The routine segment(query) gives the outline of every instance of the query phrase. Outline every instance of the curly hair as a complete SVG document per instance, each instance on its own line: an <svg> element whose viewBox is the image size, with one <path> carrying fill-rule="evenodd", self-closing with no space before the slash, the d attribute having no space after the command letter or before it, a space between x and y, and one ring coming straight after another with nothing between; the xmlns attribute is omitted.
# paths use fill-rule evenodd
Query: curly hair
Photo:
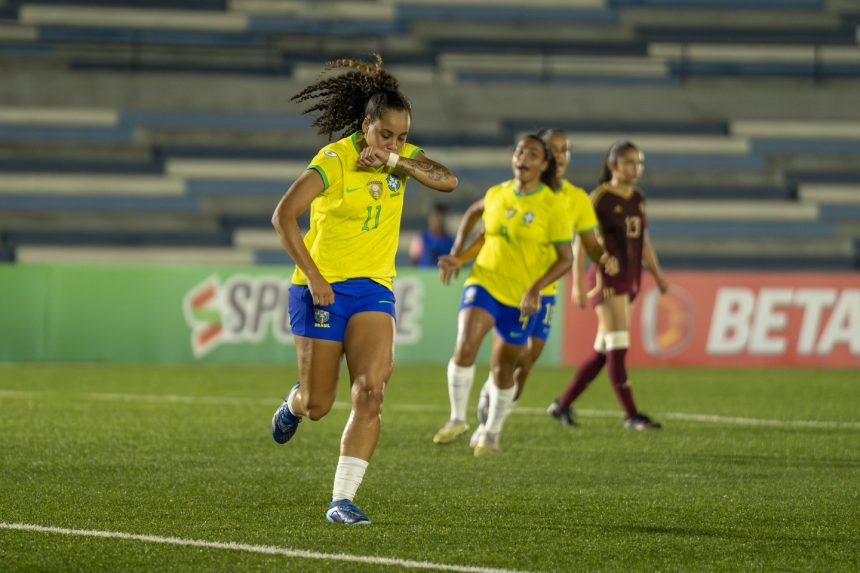
<svg viewBox="0 0 860 573"><path fill-rule="evenodd" d="M312 123L320 134L327 135L331 142L336 132L341 132L340 136L345 137L361 129L361 124L366 116L372 121L379 119L387 109L411 112L411 103L399 90L399 83L394 76L382 68L382 57L374 52L375 65L352 59L339 59L327 63L323 72L339 68L350 69L336 76L322 79L310 85L290 99L297 102L314 101L313 105L302 112L304 114L319 113Z"/></svg>

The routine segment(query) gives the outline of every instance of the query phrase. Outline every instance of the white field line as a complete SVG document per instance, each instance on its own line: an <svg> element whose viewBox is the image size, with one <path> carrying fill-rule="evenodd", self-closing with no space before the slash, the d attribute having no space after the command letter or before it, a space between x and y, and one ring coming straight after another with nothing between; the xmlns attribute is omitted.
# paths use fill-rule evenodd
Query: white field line
<svg viewBox="0 0 860 573"><path fill-rule="evenodd" d="M678 413L666 412L658 412L655 418L677 420L682 421L745 426L759 426L785 428L846 429L860 430L860 422L854 422L807 420L788 420L764 419L703 414ZM577 409L574 413L583 417L598 418L616 418L621 419L621 413L617 411L595 410L583 410ZM545 409L539 408L524 408L515 409L513 413L534 414L545 414Z"/></svg>
<svg viewBox="0 0 860 573"><path fill-rule="evenodd" d="M210 549L218 549L308 559L365 563L376 565L396 566L407 569L424 569L438 571L449 571L469 573L530 573L526 571L462 565L452 565L422 561L417 561L393 558L335 553L325 553L267 545L256 545L233 542L220 542L172 537L134 534L111 531L85 530L56 527L48 527L30 524L0 522L0 529L56 534L62 535L139 541L153 543L191 547L200 547Z"/></svg>
<svg viewBox="0 0 860 573"><path fill-rule="evenodd" d="M786 420L723 416L719 415L665 412L658 412L656 417L680 421L756 427L830 429L860 430L860 422L816 420ZM206 397L158 394L100 393L82 393L78 395L87 400L101 401L222 405L236 405L249 404L274 406L278 400L272 399L233 397ZM447 412L448 408L444 406L417 404L392 404L384 406L387 411L420 412ZM49 392L8 390L0 390L0 399L35 399L48 396ZM621 418L620 412L613 410L576 409L576 415L587 418ZM517 407L511 413L523 415L545 415L545 409L532 407ZM336 402L333 408L344 410L350 409L350 404L346 402Z"/></svg>

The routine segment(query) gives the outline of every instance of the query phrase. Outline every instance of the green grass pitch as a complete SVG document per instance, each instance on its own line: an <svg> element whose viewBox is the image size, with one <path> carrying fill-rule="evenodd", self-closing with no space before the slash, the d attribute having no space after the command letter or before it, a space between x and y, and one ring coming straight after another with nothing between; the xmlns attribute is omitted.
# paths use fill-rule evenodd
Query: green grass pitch
<svg viewBox="0 0 860 573"><path fill-rule="evenodd" d="M569 369L538 367L504 430L499 457L475 460L465 442L436 447L431 436L447 417L445 367L396 367L386 397L381 440L356 499L374 521L370 527L339 527L324 520L343 425L348 414L346 382L333 412L319 422L304 421L292 443L278 447L269 436L270 417L297 374L289 367L182 367L82 365L0 365L0 571L399 571L424 561L425 570L625 571L859 571L860 563L860 380L856 371L785 369L631 369L635 395L642 410L665 424L662 432L623 431L620 413L604 374L578 402L579 428L562 428L542 411L570 379ZM191 539L314 552L304 556L182 544ZM175 538L179 542L84 536L87 530ZM21 528L22 524L75 530L75 535ZM478 368L472 403L488 369ZM404 560L357 562L355 556Z"/></svg>

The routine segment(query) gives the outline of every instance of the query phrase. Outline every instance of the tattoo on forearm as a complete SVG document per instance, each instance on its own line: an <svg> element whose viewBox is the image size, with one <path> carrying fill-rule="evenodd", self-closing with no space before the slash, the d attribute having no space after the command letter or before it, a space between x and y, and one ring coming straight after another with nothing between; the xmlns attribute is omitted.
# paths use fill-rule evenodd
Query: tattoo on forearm
<svg viewBox="0 0 860 573"><path fill-rule="evenodd" d="M441 181L447 179L450 175L449 171L442 166L433 162L422 160L413 159L410 161L402 163L403 170L413 176L420 172L424 173L430 181Z"/></svg>

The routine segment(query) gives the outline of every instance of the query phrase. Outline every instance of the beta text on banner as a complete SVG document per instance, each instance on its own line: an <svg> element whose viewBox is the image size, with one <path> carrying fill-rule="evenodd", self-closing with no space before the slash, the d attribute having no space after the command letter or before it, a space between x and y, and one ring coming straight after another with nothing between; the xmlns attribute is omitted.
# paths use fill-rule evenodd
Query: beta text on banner
<svg viewBox="0 0 860 573"><path fill-rule="evenodd" d="M860 366L860 274L842 273L783 273L678 272L666 274L671 290L661 297L650 275L645 274L642 289L634 305L630 328L631 337L630 360L632 364L653 365L760 366L769 365L826 366L837 367ZM580 363L592 347L597 323L593 311L570 304L565 307L562 347L562 363L571 365Z"/></svg>

